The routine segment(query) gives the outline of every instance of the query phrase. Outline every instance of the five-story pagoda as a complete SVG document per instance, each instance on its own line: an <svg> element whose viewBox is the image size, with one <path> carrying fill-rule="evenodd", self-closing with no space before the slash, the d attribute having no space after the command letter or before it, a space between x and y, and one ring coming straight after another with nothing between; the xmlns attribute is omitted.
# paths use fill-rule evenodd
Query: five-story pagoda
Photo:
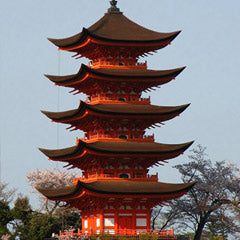
<svg viewBox="0 0 240 240"><path fill-rule="evenodd" d="M71 130L82 130L86 133L84 139L78 139L75 146L68 148L56 150L39 149L53 161L66 162L68 167L81 169L83 173L82 177L75 179L72 186L55 189L37 189L50 200L63 201L69 206L78 208L81 212L82 218L82 232L89 234L109 233L116 234L130 234L149 231L151 209L157 205L182 196L192 187L195 183L178 184L159 183L157 175L152 176L148 175L149 167L163 164L166 160L174 158L183 153L192 143L174 144L162 144L154 142L154 136L145 136L145 129L156 126L161 123L177 116L187 108L188 104L184 105L167 107L151 105L150 99L141 98L142 92L169 82L177 76L184 68L157 71L147 69L147 63L139 63L139 57L148 55L168 45L180 32L164 33L154 32L138 25L124 16L116 6L117 2L113 0L107 13L98 21L87 29L83 28L82 32L74 36L63 39L48 39L62 50L74 52L76 58L87 57L90 61L88 66L82 65L77 74L65 76L45 76L57 85L72 88L74 93L84 93L88 96L85 102L80 101L79 108L63 112L42 112L53 121L68 124Z"/></svg>

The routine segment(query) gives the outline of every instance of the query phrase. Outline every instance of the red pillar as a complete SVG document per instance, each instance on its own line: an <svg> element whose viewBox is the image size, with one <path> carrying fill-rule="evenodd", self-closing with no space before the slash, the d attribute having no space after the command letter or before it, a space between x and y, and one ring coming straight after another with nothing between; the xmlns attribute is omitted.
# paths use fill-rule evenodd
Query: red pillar
<svg viewBox="0 0 240 240"><path fill-rule="evenodd" d="M114 223L115 235L118 235L118 221L119 211L117 208L115 211L114 219Z"/></svg>
<svg viewBox="0 0 240 240"><path fill-rule="evenodd" d="M136 211L135 208L132 212L132 234L136 234Z"/></svg>
<svg viewBox="0 0 240 240"><path fill-rule="evenodd" d="M147 212L147 230L149 234L150 232L150 227L151 229L150 224L151 214L149 209Z"/></svg>
<svg viewBox="0 0 240 240"><path fill-rule="evenodd" d="M100 234L103 234L104 224L103 211L102 209L100 212L99 219L100 217Z"/></svg>

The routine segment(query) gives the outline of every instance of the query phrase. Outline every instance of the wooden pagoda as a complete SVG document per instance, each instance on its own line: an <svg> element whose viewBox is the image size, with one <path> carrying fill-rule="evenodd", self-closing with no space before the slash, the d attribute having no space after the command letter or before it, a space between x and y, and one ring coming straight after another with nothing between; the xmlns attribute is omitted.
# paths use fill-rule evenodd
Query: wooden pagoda
<svg viewBox="0 0 240 240"><path fill-rule="evenodd" d="M151 105L150 98L141 98L142 92L152 89L173 80L184 68L157 71L147 69L147 64L139 62L139 57L148 55L168 45L178 35L180 31L169 33L154 32L136 24L123 15L117 7L115 1L111 1L111 6L103 17L89 28L83 28L82 32L74 36L63 39L48 39L61 50L74 52L76 58L86 57L90 60L89 65L82 65L80 69L76 74L65 76L58 76L46 75L46 77L57 85L71 88L74 93L85 93L88 99L84 102L80 101L78 109L62 112L53 112L41 111L53 121L68 124L71 130L82 130L86 133L83 139L77 139L76 146L68 148L55 150L39 149L53 161L66 162L68 168L80 168L83 173L82 177L75 179L72 186L55 189L37 189L49 199L57 201L64 201L68 206L77 208L81 211L82 219L82 232L88 234L108 233L115 234L130 234L142 232L149 232L151 210L155 206L179 197L187 193L195 183L180 184L158 183L158 175L148 175L148 168L155 165L161 165L169 159L175 158L184 152L192 143L174 144L162 144L154 142L154 136L145 136L145 129L156 126L179 115L187 108L188 104L184 105L167 107Z"/></svg>

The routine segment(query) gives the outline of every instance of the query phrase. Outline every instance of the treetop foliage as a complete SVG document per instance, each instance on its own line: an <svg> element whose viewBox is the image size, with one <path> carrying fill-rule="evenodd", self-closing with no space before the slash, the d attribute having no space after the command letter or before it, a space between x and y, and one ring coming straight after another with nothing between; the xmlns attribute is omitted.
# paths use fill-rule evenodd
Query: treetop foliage
<svg viewBox="0 0 240 240"><path fill-rule="evenodd" d="M29 183L30 181L31 186L35 188L47 188L54 189L62 187L72 185L73 183L73 179L79 174L77 173L72 173L68 171L62 171L58 169L55 168L51 170L42 170L44 171L37 170L30 173L26 176L28 181Z"/></svg>
<svg viewBox="0 0 240 240"><path fill-rule="evenodd" d="M183 182L197 181L196 185L182 198L174 200L171 205L171 211L175 211L179 226L184 226L190 228L195 232L195 236L194 240L199 240L204 227L208 227L209 230L217 232L220 231L223 236L227 236L229 234L233 234L240 230L239 227L239 220L236 216L236 211L233 211L233 203L239 201L240 191L240 181L239 170L234 164L228 164L224 161L218 161L214 163L210 160L205 152L206 148L199 145L194 149L192 151L192 155L189 156L190 162L180 165L176 165L175 167L181 174ZM215 230L212 226L216 226ZM218 231L216 231L217 225L218 227ZM212 228L210 230L210 224Z"/></svg>
<svg viewBox="0 0 240 240"><path fill-rule="evenodd" d="M13 200L13 197L15 193L15 189L7 189L8 184L0 182L0 201L3 202L9 203L10 202Z"/></svg>
<svg viewBox="0 0 240 240"><path fill-rule="evenodd" d="M207 236L209 237L205 239L227 239L229 235L240 234L240 172L236 165L231 163L228 164L224 161L218 161L214 162L209 159L206 153L206 148L199 145L191 151L191 155L188 157L190 161L184 164L173 166L178 170L181 175L181 179L185 183L196 181L197 182L193 188L184 196L178 199L171 201L168 206L159 206L153 210L152 217L152 227L154 228L156 224L161 229L172 227L179 230L184 228L184 232L188 231L192 231L194 240L199 240L203 237Z"/></svg>

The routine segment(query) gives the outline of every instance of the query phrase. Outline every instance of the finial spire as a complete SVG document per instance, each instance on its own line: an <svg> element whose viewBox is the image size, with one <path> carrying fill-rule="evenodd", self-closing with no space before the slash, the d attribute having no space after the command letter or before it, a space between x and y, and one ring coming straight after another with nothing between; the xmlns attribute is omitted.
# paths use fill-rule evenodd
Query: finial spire
<svg viewBox="0 0 240 240"><path fill-rule="evenodd" d="M108 10L108 13L116 13L120 12L119 8L117 8L116 4L117 6L117 1L115 0L111 0L110 2L111 6Z"/></svg>

